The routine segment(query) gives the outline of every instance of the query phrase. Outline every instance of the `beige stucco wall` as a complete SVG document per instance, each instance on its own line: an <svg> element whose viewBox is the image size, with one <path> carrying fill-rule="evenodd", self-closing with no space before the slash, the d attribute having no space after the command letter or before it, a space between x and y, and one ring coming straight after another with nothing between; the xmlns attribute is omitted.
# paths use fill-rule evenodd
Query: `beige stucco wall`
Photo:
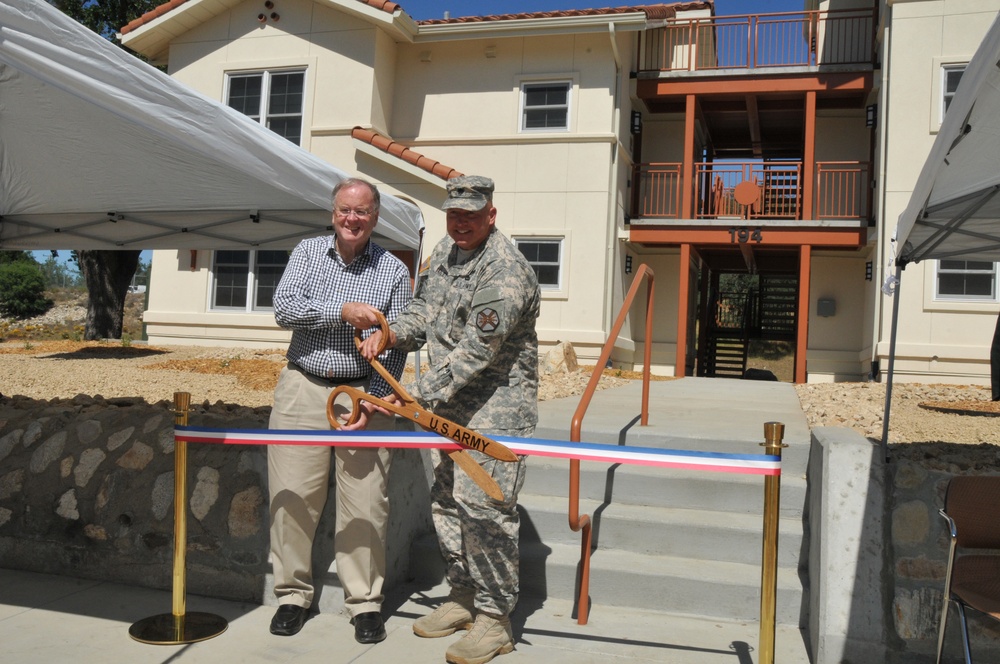
<svg viewBox="0 0 1000 664"><path fill-rule="evenodd" d="M900 0L890 3L891 20L890 53L886 68L886 95L880 103L880 123L885 127L886 167L882 191L885 200L878 265L884 271L890 257L889 242L899 216L908 203L912 189L934 140L940 123L940 68L943 63L967 63L1000 9L998 0ZM909 265L902 273L894 378L901 381L983 383L989 382L989 349L999 307L998 303L939 301L934 298L935 261ZM877 351L884 372L887 366L891 330L892 298L879 295L876 327Z"/></svg>
<svg viewBox="0 0 1000 664"><path fill-rule="evenodd" d="M381 182L383 191L413 200L422 210L426 223L424 255L445 235L444 216L438 207L444 195L443 181L362 149L349 135L356 124L384 132L422 154L465 173L482 173L495 179L499 229L511 237L564 238L562 287L544 292L539 336L544 345L571 339L583 361L597 355L612 314L605 293L621 293L624 275L615 276L611 262L622 252L617 239L626 171L616 131L624 123L615 106L627 102L628 70L616 72L609 33L460 40L400 45L372 24L310 0L282 0L280 23L259 24L257 4L246 3L211 19L171 42L170 74L213 98L223 99L226 71L298 66L306 68L307 94L302 146L344 170ZM283 344L288 333L275 329L268 314L210 312L210 253L202 252L197 271L186 268L187 252L154 252L151 296L146 318L148 336L153 343L188 343ZM569 80L572 84L569 131L520 133L520 84L540 80ZM614 36L626 58L634 51L631 34Z"/></svg>

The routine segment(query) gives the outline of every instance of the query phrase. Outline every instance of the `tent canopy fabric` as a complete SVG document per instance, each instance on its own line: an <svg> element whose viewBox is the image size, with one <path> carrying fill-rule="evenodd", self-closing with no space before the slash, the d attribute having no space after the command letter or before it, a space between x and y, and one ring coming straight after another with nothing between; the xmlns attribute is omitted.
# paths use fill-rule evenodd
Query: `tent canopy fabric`
<svg viewBox="0 0 1000 664"><path fill-rule="evenodd" d="M893 238L896 248L896 263L900 266L926 259L954 258L981 261L1000 261L1000 117L1000 15L998 15L964 72L928 157L921 171L908 204L899 218Z"/></svg>
<svg viewBox="0 0 1000 664"><path fill-rule="evenodd" d="M235 110L191 90L89 30L42 0L3 0L0 10L0 249L212 249L291 248L299 239L331 232L332 188L348 175ZM389 249L417 249L423 221L417 206L402 199L384 194L374 239Z"/></svg>

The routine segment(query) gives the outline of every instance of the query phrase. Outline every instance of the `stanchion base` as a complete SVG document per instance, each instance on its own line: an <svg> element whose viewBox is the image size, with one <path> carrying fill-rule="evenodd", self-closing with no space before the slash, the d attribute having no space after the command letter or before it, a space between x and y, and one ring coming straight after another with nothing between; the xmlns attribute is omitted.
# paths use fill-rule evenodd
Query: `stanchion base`
<svg viewBox="0 0 1000 664"><path fill-rule="evenodd" d="M129 636L139 642L156 645L178 645L203 641L219 635L227 629L229 623L223 618L214 614L191 612L181 616L170 614L160 614L145 618L132 624L129 629Z"/></svg>

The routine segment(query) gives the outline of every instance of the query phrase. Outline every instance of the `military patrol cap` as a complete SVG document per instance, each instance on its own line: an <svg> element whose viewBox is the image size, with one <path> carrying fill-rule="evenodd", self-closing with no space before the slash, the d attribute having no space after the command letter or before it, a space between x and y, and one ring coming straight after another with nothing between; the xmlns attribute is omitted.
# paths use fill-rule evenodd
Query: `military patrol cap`
<svg viewBox="0 0 1000 664"><path fill-rule="evenodd" d="M461 176L448 180L446 185L447 191L447 198L440 208L444 210L455 208L471 211L479 211L492 199L494 188L494 182L489 178L481 176Z"/></svg>

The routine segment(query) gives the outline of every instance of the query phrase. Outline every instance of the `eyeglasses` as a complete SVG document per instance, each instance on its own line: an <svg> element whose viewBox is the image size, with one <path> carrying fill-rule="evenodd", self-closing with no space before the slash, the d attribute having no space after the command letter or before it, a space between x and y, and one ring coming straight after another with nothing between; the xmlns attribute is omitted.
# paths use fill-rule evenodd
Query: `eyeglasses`
<svg viewBox="0 0 1000 664"><path fill-rule="evenodd" d="M345 207L341 207L334 210L337 215L344 218L348 218L352 215L360 219L366 219L370 217L372 213L371 210L364 208L353 209Z"/></svg>

